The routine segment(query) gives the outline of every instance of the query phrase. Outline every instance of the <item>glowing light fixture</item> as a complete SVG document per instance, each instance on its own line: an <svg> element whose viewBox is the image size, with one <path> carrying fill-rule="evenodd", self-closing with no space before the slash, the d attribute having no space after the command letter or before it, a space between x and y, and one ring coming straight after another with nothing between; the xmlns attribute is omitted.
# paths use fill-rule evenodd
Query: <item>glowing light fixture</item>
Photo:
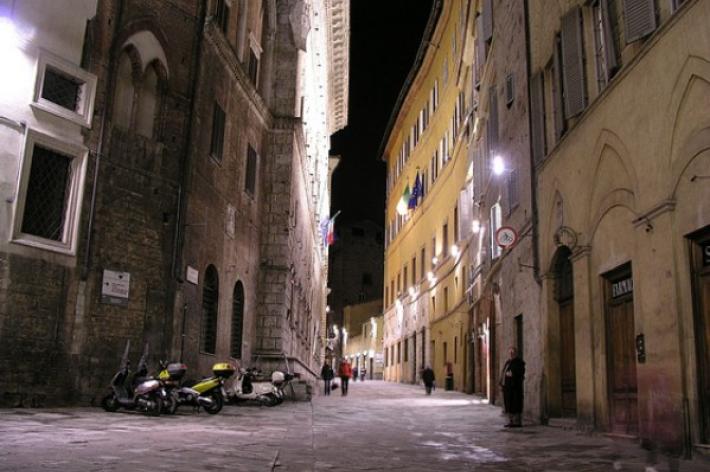
<svg viewBox="0 0 710 472"><path fill-rule="evenodd" d="M414 287L410 286L408 290L410 297L414 297L416 293Z"/></svg>
<svg viewBox="0 0 710 472"><path fill-rule="evenodd" d="M500 155L496 155L493 159L492 168L494 174L499 176L500 175L505 171L505 164L501 156Z"/></svg>
<svg viewBox="0 0 710 472"><path fill-rule="evenodd" d="M456 258L460 255L460 251L458 246L455 244L453 244L450 249L450 251L453 257Z"/></svg>
<svg viewBox="0 0 710 472"><path fill-rule="evenodd" d="M432 264L434 265L438 264L438 258L439 257L435 256L433 257L432 258Z"/></svg>
<svg viewBox="0 0 710 472"><path fill-rule="evenodd" d="M481 230L481 225L480 220L476 219L472 221L472 230L474 234L478 234Z"/></svg>

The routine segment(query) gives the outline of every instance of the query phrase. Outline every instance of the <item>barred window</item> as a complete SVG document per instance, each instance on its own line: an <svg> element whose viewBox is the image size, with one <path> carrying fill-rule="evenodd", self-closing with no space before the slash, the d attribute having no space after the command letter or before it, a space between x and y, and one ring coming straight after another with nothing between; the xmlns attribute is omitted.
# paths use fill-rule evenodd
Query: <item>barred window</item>
<svg viewBox="0 0 710 472"><path fill-rule="evenodd" d="M222 157L224 140L225 118L225 114L221 107L215 102L213 110L213 121L210 151L210 155L219 161L221 161Z"/></svg>
<svg viewBox="0 0 710 472"><path fill-rule="evenodd" d="M201 351L210 354L215 354L216 348L219 291L218 274L216 269L213 265L209 265L206 270L204 279L202 309Z"/></svg>
<svg viewBox="0 0 710 472"><path fill-rule="evenodd" d="M248 71L250 80L255 87L258 85L259 60L259 58L254 50L250 48L249 52L249 56Z"/></svg>
<svg viewBox="0 0 710 472"><path fill-rule="evenodd" d="M35 145L32 154L32 161L28 183L21 231L24 233L56 241L61 241L64 234L71 180L71 157L59 153L39 145Z"/></svg>
<svg viewBox="0 0 710 472"><path fill-rule="evenodd" d="M74 112L76 112L79 105L83 83L75 78L69 76L51 67L47 67L45 73L41 97L47 100Z"/></svg>
<svg viewBox="0 0 710 472"><path fill-rule="evenodd" d="M244 297L244 291L242 282L238 281L235 286L233 293L233 299L232 303L233 307L232 320L231 345L231 357L237 359L241 359L241 351L243 339Z"/></svg>
<svg viewBox="0 0 710 472"><path fill-rule="evenodd" d="M250 146L248 146L246 169L245 186L245 190L249 195L254 196L256 192L257 159L257 154L255 150Z"/></svg>

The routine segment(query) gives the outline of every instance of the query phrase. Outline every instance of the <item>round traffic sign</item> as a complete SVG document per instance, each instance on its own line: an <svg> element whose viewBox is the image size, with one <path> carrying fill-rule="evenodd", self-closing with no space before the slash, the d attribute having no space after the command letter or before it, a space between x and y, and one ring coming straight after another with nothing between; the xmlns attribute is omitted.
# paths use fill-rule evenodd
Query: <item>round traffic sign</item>
<svg viewBox="0 0 710 472"><path fill-rule="evenodd" d="M495 240L498 245L503 248L509 247L513 245L517 242L518 235L514 228L507 226L502 226L496 231L495 236Z"/></svg>

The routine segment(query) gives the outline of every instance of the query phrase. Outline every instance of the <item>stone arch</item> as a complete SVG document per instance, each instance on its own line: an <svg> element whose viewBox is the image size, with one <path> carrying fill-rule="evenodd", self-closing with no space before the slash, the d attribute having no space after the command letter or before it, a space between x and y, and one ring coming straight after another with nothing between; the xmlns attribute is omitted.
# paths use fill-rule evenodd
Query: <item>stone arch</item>
<svg viewBox="0 0 710 472"><path fill-rule="evenodd" d="M132 28L128 30L132 32L121 44L121 51L127 47L131 46L138 51L141 59L140 66L140 75L142 75L150 65L157 61L161 64L165 78L168 79L170 70L165 50L164 43L160 41L153 30L152 25L140 25L144 27L137 30L134 29L141 23L134 23Z"/></svg>
<svg viewBox="0 0 710 472"><path fill-rule="evenodd" d="M706 111L710 102L710 61L697 56L689 56L686 60L675 81L668 107L668 116L672 117L671 127L672 131L668 151L670 158L670 171L671 177L668 182L668 195L673 199L683 174L693 160L702 152L710 147L710 119L707 115ZM696 106L692 107L700 113L701 118L689 116L690 112L684 108L686 104L695 101L692 96L694 91L698 91L699 87L703 87L708 101L705 106ZM687 117L694 126L685 136L681 133L688 129L682 125Z"/></svg>
<svg viewBox="0 0 710 472"><path fill-rule="evenodd" d="M114 90L114 95L112 117L113 124L122 128L126 129L130 128L133 121L133 111L136 100L137 87L141 79L140 69L142 61L139 51L131 45L127 45L119 54L115 73Z"/></svg>
<svg viewBox="0 0 710 472"><path fill-rule="evenodd" d="M590 241L599 222L605 213L612 207L620 204L628 207L635 213L635 203L638 192L638 179L628 150L619 136L607 129L602 129L597 140L592 156L596 160L590 193L587 198L588 203L587 212L586 232Z"/></svg>

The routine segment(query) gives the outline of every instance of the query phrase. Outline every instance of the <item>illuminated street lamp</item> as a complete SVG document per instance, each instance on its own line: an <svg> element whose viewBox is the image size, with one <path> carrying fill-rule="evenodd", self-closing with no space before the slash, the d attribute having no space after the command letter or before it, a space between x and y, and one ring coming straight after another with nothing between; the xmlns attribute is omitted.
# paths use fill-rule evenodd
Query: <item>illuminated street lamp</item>
<svg viewBox="0 0 710 472"><path fill-rule="evenodd" d="M498 176L502 175L505 171L505 164L501 156L500 155L496 155L493 159L492 168L494 174Z"/></svg>

